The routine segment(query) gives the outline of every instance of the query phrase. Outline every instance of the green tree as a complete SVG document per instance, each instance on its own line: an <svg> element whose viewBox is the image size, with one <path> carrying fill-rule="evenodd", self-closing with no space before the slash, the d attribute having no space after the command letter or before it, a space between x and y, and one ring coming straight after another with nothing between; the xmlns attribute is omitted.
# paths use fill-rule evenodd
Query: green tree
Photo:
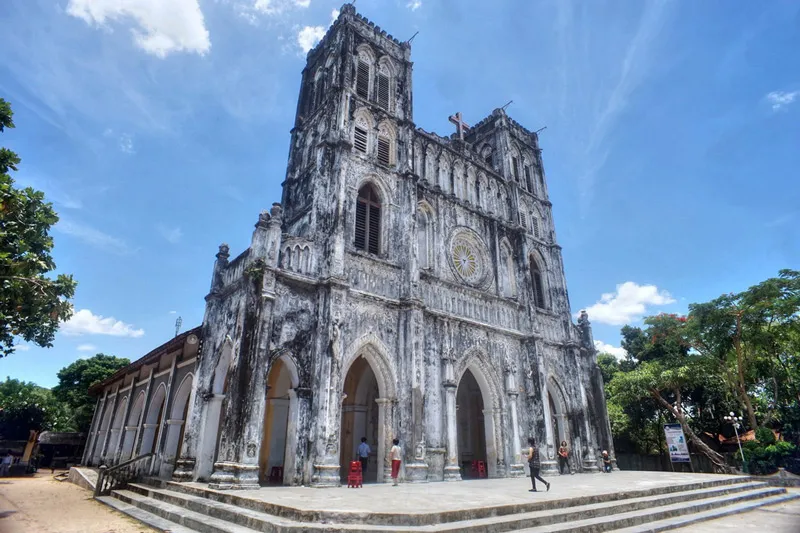
<svg viewBox="0 0 800 533"><path fill-rule="evenodd" d="M709 360L737 400L746 414L749 426L755 430L759 427L757 412L759 404L780 405L787 401L800 403L800 364L797 356L799 347L794 343L800 336L800 271L782 270L777 278L771 278L738 294L729 293L707 303L690 305L685 340L692 349ZM769 410L761 420L768 422L771 415Z"/></svg>
<svg viewBox="0 0 800 533"><path fill-rule="evenodd" d="M90 386L105 379L130 363L128 359L99 353L88 359L80 359L62 369L58 373L59 383L52 390L55 397L70 409L76 429L84 432L88 431L92 420L95 400L89 393Z"/></svg>
<svg viewBox="0 0 800 533"><path fill-rule="evenodd" d="M20 189L15 187L9 171L16 171L21 159L11 150L0 148L0 357L12 354L17 337L44 347L52 346L52 342L60 321L66 321L72 314L72 307L68 300L73 296L76 284L71 275L60 274L54 279L45 275L57 268L50 252L54 243L48 232L58 218L51 204L45 201L43 193L30 188ZM0 132L14 127L12 110L8 102L0 98Z"/></svg>
<svg viewBox="0 0 800 533"><path fill-rule="evenodd" d="M30 382L23 382L15 379L7 378L4 382L0 382L0 439L17 440L27 440L30 430L72 431L71 417L65 406L55 399L51 391Z"/></svg>
<svg viewBox="0 0 800 533"><path fill-rule="evenodd" d="M650 423L637 429L646 433L660 432L660 427L653 423L661 418L657 409L661 409L680 423L684 433L697 449L711 460L720 470L729 470L723 457L705 444L699 437L693 426L698 403L693 396L706 387L713 378L705 359L691 352L684 339L685 317L664 314L645 318L646 329L626 326L623 330L623 346L628 352L629 360L633 366L630 371L616 373L608 386L612 397L621 404L646 406L645 402L652 401L657 405L654 415L646 418ZM660 433L655 433L656 437L660 438Z"/></svg>

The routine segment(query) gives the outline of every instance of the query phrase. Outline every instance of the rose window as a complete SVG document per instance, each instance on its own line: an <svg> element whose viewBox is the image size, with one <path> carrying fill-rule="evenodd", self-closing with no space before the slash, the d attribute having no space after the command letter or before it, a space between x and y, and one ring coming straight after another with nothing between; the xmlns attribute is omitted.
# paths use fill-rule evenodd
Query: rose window
<svg viewBox="0 0 800 533"><path fill-rule="evenodd" d="M454 233L450 240L450 264L457 277L468 284L475 286L481 286L488 281L488 253L485 246L479 236L470 230L464 228Z"/></svg>

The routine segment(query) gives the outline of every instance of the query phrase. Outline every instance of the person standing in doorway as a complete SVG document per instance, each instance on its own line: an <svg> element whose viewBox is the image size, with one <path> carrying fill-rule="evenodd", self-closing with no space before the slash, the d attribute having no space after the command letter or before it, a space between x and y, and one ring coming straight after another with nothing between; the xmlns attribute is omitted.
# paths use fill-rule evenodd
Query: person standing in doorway
<svg viewBox="0 0 800 533"><path fill-rule="evenodd" d="M362 475L365 475L368 467L368 462L371 451L370 447L367 443L367 438L362 436L360 445L358 447L358 456L361 463L362 471Z"/></svg>
<svg viewBox="0 0 800 533"><path fill-rule="evenodd" d="M532 437L528 439L529 444L528 459L532 484L532 488L529 492L536 492L536 479L545 484L547 492L550 488L550 484L539 476L541 466L540 461L540 457L538 449L536 446L535 439Z"/></svg>
<svg viewBox="0 0 800 533"><path fill-rule="evenodd" d="M569 464L568 460L569 452L566 441L562 441L560 446L558 450L559 470L560 474L564 475L564 467L566 467L568 473L572 474Z"/></svg>
<svg viewBox="0 0 800 533"><path fill-rule="evenodd" d="M393 445L390 452L391 466L391 476L393 480L393 486L398 486L398 479L401 462L401 450L399 446L399 439L393 439Z"/></svg>

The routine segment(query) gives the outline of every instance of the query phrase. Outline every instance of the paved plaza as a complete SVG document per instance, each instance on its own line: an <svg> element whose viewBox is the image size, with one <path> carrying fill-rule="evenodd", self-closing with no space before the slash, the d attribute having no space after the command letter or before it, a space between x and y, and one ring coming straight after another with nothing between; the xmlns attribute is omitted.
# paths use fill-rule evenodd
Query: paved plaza
<svg viewBox="0 0 800 533"><path fill-rule="evenodd" d="M358 490L346 487L323 489L304 487L269 487L256 490L240 490L226 493L305 511L317 511L367 513L426 514L498 506L585 498L594 495L645 490L671 485L688 485L704 481L739 477L705 474L629 471L619 471L609 474L583 474L556 476L546 478L551 484L550 492L545 492L545 487L537 482L538 493L527 492L531 487L530 478L505 478L417 484L403 483L396 487L389 484L368 484ZM207 489L207 484L190 483L186 485Z"/></svg>

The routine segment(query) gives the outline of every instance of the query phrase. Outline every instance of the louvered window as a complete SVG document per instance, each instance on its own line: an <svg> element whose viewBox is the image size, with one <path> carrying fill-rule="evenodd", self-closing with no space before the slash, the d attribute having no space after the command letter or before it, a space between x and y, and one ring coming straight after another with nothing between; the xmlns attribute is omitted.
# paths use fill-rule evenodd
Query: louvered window
<svg viewBox="0 0 800 533"><path fill-rule="evenodd" d="M391 144L389 140L385 137L379 136L377 142L377 155L378 163L384 166L390 166L391 162L390 152L391 148Z"/></svg>
<svg viewBox="0 0 800 533"><path fill-rule="evenodd" d="M532 216L531 219L531 224L534 236L537 238L540 238L540 234L539 223L538 219L534 216Z"/></svg>
<svg viewBox="0 0 800 533"><path fill-rule="evenodd" d="M526 230L528 226L526 213L524 211L520 211L519 215L520 217L520 222L521 226Z"/></svg>
<svg viewBox="0 0 800 533"><path fill-rule="evenodd" d="M524 170L525 178L526 185L529 192L534 193L534 189L533 182L531 176L531 170L529 166L525 166Z"/></svg>
<svg viewBox="0 0 800 533"><path fill-rule="evenodd" d="M512 157L512 169L513 179L518 182L519 180L519 163L517 158L516 157Z"/></svg>
<svg viewBox="0 0 800 533"><path fill-rule="evenodd" d="M383 73L379 73L377 81L377 101L378 105L386 109L390 108L389 107L390 99L390 80L388 76Z"/></svg>
<svg viewBox="0 0 800 533"><path fill-rule="evenodd" d="M358 63L357 70L356 91L359 96L366 99L369 98L370 67L369 62L359 58Z"/></svg>
<svg viewBox="0 0 800 533"><path fill-rule="evenodd" d="M366 185L359 191L356 208L355 247L373 254L378 254L380 249L380 238L381 206L379 198L371 185Z"/></svg>
<svg viewBox="0 0 800 533"><path fill-rule="evenodd" d="M354 129L354 145L355 149L363 153L367 153L367 149L368 145L367 141L368 137L367 130L357 126Z"/></svg>
<svg viewBox="0 0 800 533"><path fill-rule="evenodd" d="M539 308L545 308L544 296L544 292L541 272L538 265L533 257L530 258L531 266L531 272L534 301L535 306Z"/></svg>
<svg viewBox="0 0 800 533"><path fill-rule="evenodd" d="M491 150L488 150L484 156L484 161L486 165L490 168L494 167L493 166L493 158Z"/></svg>

